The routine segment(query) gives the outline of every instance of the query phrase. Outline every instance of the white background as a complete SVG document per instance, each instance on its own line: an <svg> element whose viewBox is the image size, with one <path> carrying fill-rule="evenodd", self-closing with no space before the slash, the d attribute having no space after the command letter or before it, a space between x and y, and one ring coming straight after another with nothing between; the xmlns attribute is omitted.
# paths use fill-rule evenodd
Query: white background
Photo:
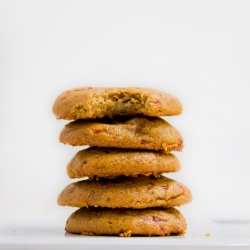
<svg viewBox="0 0 250 250"><path fill-rule="evenodd" d="M250 113L250 1L62 1L27 1L0 0L0 204L0 224L15 218L16 225L21 222L22 215L33 214L47 214L52 220L61 214L64 219L59 222L64 224L64 220L75 209L56 206L56 198L64 187L72 181L66 176L66 165L76 152L81 149L60 144L58 138L60 131L67 122L56 120L51 110L55 98L64 90L80 86L117 86L121 87L136 86L156 88L170 93L179 98L184 107L183 115L165 118L182 133L185 141L185 147L182 153L176 153L182 164L182 170L169 176L187 185L193 193L193 202L180 208L186 217L204 217L219 220L250 220Z"/></svg>

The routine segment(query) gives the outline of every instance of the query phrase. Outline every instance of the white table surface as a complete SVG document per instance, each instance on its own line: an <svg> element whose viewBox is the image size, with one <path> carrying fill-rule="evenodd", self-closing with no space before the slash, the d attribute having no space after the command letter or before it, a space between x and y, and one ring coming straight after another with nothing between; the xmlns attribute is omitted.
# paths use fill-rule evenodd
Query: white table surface
<svg viewBox="0 0 250 250"><path fill-rule="evenodd" d="M134 237L126 238L110 236L101 237L99 236L84 236L65 233L63 227L55 226L54 222L52 226L45 226L45 223L41 223L37 225L34 220L31 226L26 225L22 227L19 222L17 227L12 223L5 223L4 227L0 227L0 249L71 249L89 249L93 250L102 249L120 249L135 249L140 250L155 249L174 249L178 250L183 249L207 249L250 249L250 223L245 221L239 222L217 222L210 220L188 218L188 230L184 236L152 237Z"/></svg>

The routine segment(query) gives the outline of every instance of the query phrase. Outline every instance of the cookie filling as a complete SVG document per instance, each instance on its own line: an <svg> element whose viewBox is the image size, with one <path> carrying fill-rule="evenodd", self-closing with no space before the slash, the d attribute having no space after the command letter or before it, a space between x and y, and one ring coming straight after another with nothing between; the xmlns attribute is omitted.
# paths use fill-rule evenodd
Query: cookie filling
<svg viewBox="0 0 250 250"><path fill-rule="evenodd" d="M161 104L156 100L151 100L147 97L139 94L123 93L110 93L106 94L94 96L91 103L89 103L89 107L84 107L83 105L79 105L75 107L74 116L76 119L82 113L86 113L88 117L93 117L97 115L99 118L101 113L102 115L107 117L122 116L133 116L137 114L143 114L146 110L146 106L151 103L157 104Z"/></svg>

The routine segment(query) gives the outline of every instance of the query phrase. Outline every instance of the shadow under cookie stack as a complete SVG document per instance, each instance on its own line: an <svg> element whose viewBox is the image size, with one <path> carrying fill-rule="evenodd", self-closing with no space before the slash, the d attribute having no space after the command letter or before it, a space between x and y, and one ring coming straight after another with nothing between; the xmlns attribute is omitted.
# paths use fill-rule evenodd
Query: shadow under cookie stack
<svg viewBox="0 0 250 250"><path fill-rule="evenodd" d="M164 173L180 171L180 161L170 151L181 151L183 147L183 139L179 132L166 121L159 117L182 114L182 106L178 99L167 93L158 90L143 88L101 88L83 87L66 91L57 97L53 106L53 111L58 119L74 120L65 126L60 135L60 142L74 146L89 146L89 148L81 150L72 158L67 167L67 173L70 178L86 178L70 184L62 191L58 198L58 204L62 206L70 206L80 208L67 219L65 230L70 233L89 235L117 235L125 237L133 235L184 235L187 225L184 217L175 207L191 202L192 197L191 193L185 185L162 175Z"/></svg>

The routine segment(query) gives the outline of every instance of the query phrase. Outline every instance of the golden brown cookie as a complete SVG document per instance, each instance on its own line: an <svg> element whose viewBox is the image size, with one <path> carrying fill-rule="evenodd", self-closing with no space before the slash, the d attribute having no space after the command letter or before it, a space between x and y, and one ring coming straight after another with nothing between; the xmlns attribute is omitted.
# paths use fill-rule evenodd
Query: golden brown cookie
<svg viewBox="0 0 250 250"><path fill-rule="evenodd" d="M147 176L152 174L158 178L161 173L174 172L179 171L181 167L179 160L172 154L167 154L159 152L152 151L138 150L111 148L103 148L91 147L84 150L79 151L72 159L67 166L67 173L70 178L79 178L88 177L91 179L98 177L112 178L117 177L122 175L129 176L145 175Z"/></svg>
<svg viewBox="0 0 250 250"><path fill-rule="evenodd" d="M151 207L164 207L166 208L183 205L191 201L192 197L191 193L186 186L178 182L163 176L156 178L152 176L147 177L145 176L139 176L137 177L119 177L113 180L103 179L96 181L85 180L73 183L67 186L61 193L58 198L58 204L64 206L82 207L95 206L114 208L132 208L141 209Z"/></svg>
<svg viewBox="0 0 250 250"><path fill-rule="evenodd" d="M67 124L61 132L60 137L60 142L69 144L74 146L87 145L92 146L107 147L124 148L145 149L169 152L173 150L181 151L183 147L183 140L178 130L173 127L166 121L158 117L137 117L133 118L108 119L88 120L78 120Z"/></svg>
<svg viewBox="0 0 250 250"><path fill-rule="evenodd" d="M74 120L81 119L100 118L107 117L111 118L115 116L133 116L137 115L156 116L179 115L182 111L182 106L179 100L173 96L167 93L158 90L146 88L135 88L137 87L126 88L81 87L65 91L58 96L53 105L53 112L58 119Z"/></svg>
<svg viewBox="0 0 250 250"><path fill-rule="evenodd" d="M68 219L67 221L65 230L70 233L89 235L118 235L124 237L128 237L132 235L144 235L148 236L155 235L163 236L168 235L182 235L185 233L187 225L185 219L181 213L174 208L164 209L150 208L141 210L127 209L91 208L81 208L73 213Z"/></svg>

